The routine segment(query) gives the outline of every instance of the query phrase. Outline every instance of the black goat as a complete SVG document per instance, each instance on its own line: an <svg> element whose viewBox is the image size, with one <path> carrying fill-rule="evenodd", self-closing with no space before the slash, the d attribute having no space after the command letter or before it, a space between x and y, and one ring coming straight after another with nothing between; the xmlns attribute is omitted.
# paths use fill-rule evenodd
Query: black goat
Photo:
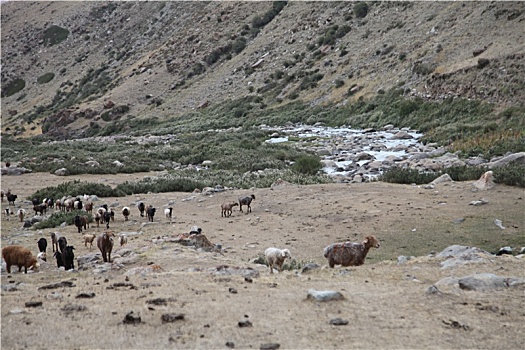
<svg viewBox="0 0 525 350"><path fill-rule="evenodd" d="M156 208L155 208L150 205L147 210L148 221L154 222L153 221L155 220L153 219L155 214Z"/></svg>
<svg viewBox="0 0 525 350"><path fill-rule="evenodd" d="M56 258L57 263L57 267L60 268L62 266L64 266L64 260L62 254L57 250L54 254L53 256Z"/></svg>
<svg viewBox="0 0 525 350"><path fill-rule="evenodd" d="M111 218L111 213L107 211L106 211L103 216L104 221L106 224L106 229L109 229L109 225Z"/></svg>
<svg viewBox="0 0 525 350"><path fill-rule="evenodd" d="M46 239L42 237L37 242L39 248L39 252L46 252L47 246L47 241Z"/></svg>
<svg viewBox="0 0 525 350"><path fill-rule="evenodd" d="M74 269L74 254L73 250L76 249L72 246L66 246L65 250L64 261L64 266L66 271L69 270Z"/></svg>
<svg viewBox="0 0 525 350"><path fill-rule="evenodd" d="M140 212L140 216L143 217L144 217L145 208L145 204L142 202L141 201L138 205L138 208Z"/></svg>
<svg viewBox="0 0 525 350"><path fill-rule="evenodd" d="M35 215L37 215L39 212L42 216L43 215L45 214L47 210L47 206L44 204L36 204L38 205L34 205L33 210L35 211Z"/></svg>
<svg viewBox="0 0 525 350"><path fill-rule="evenodd" d="M78 233L82 233L82 229L83 223L81 217L78 215L77 214L74 218L74 224L77 228L78 229Z"/></svg>
<svg viewBox="0 0 525 350"><path fill-rule="evenodd" d="M65 265L65 250L67 246L67 239L64 237L59 237L58 242L58 249L59 249L62 256L62 261L64 267Z"/></svg>
<svg viewBox="0 0 525 350"><path fill-rule="evenodd" d="M12 194L8 194L7 196L8 204L13 204L13 206L16 199L17 199L17 195Z"/></svg>
<svg viewBox="0 0 525 350"><path fill-rule="evenodd" d="M254 200L255 200L255 196L252 194L251 196L241 197L239 197L239 203L240 211L243 212L242 205L246 205L248 209L247 208L247 212L251 212L251 201Z"/></svg>

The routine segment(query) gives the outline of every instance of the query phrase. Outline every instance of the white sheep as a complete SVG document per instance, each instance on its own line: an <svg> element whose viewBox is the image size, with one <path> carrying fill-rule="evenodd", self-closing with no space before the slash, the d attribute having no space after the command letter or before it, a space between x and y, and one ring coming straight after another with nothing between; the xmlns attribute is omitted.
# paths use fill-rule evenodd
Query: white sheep
<svg viewBox="0 0 525 350"><path fill-rule="evenodd" d="M273 269L274 265L278 267L279 272L283 272L282 271L283 264L286 258L291 258L291 254L289 250L287 249L281 249L272 247L267 249L266 250L265 252L266 260L270 269L270 273L273 274Z"/></svg>
<svg viewBox="0 0 525 350"><path fill-rule="evenodd" d="M123 235L120 235L118 239L119 241L120 246L122 246L127 243L128 239L127 241L127 236Z"/></svg>
<svg viewBox="0 0 525 350"><path fill-rule="evenodd" d="M26 210L22 208L20 208L19 210L18 208L17 215L20 220L20 222L23 222L23 220L26 214Z"/></svg>
<svg viewBox="0 0 525 350"><path fill-rule="evenodd" d="M164 210L165 217L170 221L170 225L172 222L172 217L173 209L174 208L170 207Z"/></svg>
<svg viewBox="0 0 525 350"><path fill-rule="evenodd" d="M123 207L122 209L122 213L124 217L124 221L128 221L130 213L130 208L128 207Z"/></svg>

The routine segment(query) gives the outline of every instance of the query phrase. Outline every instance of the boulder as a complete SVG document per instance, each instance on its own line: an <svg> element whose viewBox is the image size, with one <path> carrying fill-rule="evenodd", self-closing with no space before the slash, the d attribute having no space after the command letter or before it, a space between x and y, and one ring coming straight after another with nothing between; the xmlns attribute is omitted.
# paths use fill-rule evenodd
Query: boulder
<svg viewBox="0 0 525 350"><path fill-rule="evenodd" d="M491 171L487 171L476 181L472 184L474 187L480 190L487 190L491 189L495 186L493 178L493 172Z"/></svg>
<svg viewBox="0 0 525 350"><path fill-rule="evenodd" d="M60 176L65 176L69 175L69 172L67 168L61 168L57 170L54 173L55 175Z"/></svg>
<svg viewBox="0 0 525 350"><path fill-rule="evenodd" d="M444 174L434 180L429 184L433 185L440 184L449 182L453 182L452 178L448 174Z"/></svg>
<svg viewBox="0 0 525 350"><path fill-rule="evenodd" d="M309 300L313 300L322 302L333 301L344 300L345 298L340 292L334 291L317 291L313 289L309 289L311 290L308 290L307 299Z"/></svg>

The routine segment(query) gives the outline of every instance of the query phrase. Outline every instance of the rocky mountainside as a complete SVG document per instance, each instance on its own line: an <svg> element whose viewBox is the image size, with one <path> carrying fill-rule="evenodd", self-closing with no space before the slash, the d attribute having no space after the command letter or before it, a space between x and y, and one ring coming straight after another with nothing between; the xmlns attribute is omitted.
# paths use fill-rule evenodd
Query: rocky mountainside
<svg viewBox="0 0 525 350"><path fill-rule="evenodd" d="M95 123L101 124L122 118L181 116L189 111L252 95L263 97L265 105L272 106L299 99L313 105L347 103L370 97L394 87L402 87L407 94L437 100L452 96L486 100L502 107L512 106L525 99L525 2L157 2L30 2L8 1L1 4L2 84L2 132L29 135L53 131L49 124L79 130Z"/></svg>

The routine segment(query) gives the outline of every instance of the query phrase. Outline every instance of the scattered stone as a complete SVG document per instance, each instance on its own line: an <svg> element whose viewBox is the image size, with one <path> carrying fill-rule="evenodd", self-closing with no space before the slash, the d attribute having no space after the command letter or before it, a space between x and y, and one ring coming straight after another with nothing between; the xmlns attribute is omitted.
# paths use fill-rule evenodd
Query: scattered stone
<svg viewBox="0 0 525 350"><path fill-rule="evenodd" d="M502 221L498 219L494 219L494 224L501 229L503 229L504 231L505 228L502 223Z"/></svg>
<svg viewBox="0 0 525 350"><path fill-rule="evenodd" d="M253 279L249 277L245 277L244 280L249 283L252 283L253 281Z"/></svg>
<svg viewBox="0 0 525 350"><path fill-rule="evenodd" d="M88 299L93 298L95 297L95 293L93 292L89 292L91 293L80 293L75 297L78 298L84 298Z"/></svg>
<svg viewBox="0 0 525 350"><path fill-rule="evenodd" d="M233 349L235 346L236 345L232 342L226 342L225 346L231 349Z"/></svg>
<svg viewBox="0 0 525 350"><path fill-rule="evenodd" d="M479 274L476 274L460 278L458 281L459 287L464 290L475 291L489 291L496 290L525 285L525 279L521 278L503 277L488 273L483 273Z"/></svg>
<svg viewBox="0 0 525 350"><path fill-rule="evenodd" d="M229 292L233 294L237 294L238 293L236 289L232 287L230 287L229 290Z"/></svg>
<svg viewBox="0 0 525 350"><path fill-rule="evenodd" d="M441 293L438 288L434 285L431 286L427 289L426 294L433 295L433 294L437 294Z"/></svg>
<svg viewBox="0 0 525 350"><path fill-rule="evenodd" d="M513 254L513 249L511 247L507 246L499 249L499 251L494 255L499 256L506 254L511 255Z"/></svg>
<svg viewBox="0 0 525 350"><path fill-rule="evenodd" d="M313 289L309 289L311 290L308 290L307 299L311 299L317 301L323 302L330 301L334 301L343 300L345 299L343 295L339 292L333 291L317 291Z"/></svg>
<svg viewBox="0 0 525 350"><path fill-rule="evenodd" d="M244 277L255 278L259 277L260 275L259 271L249 267L242 268L242 267L229 266L225 265L222 265L212 270L212 273L218 275L240 275Z"/></svg>
<svg viewBox="0 0 525 350"><path fill-rule="evenodd" d="M8 167L4 168L1 168L1 175L8 175L6 176L12 175L17 176L21 175L25 173L31 173L32 171L33 170L22 167Z"/></svg>
<svg viewBox="0 0 525 350"><path fill-rule="evenodd" d="M61 293L57 292L53 292L46 295L46 299L53 300L58 300L63 299L63 295Z"/></svg>
<svg viewBox="0 0 525 350"><path fill-rule="evenodd" d="M38 307L43 305L43 302L39 301L29 301L31 302L26 302L25 305L27 307Z"/></svg>
<svg viewBox="0 0 525 350"><path fill-rule="evenodd" d="M27 313L27 311L23 309L19 308L15 308L17 309L10 310L9 313L12 314L22 314Z"/></svg>
<svg viewBox="0 0 525 350"><path fill-rule="evenodd" d="M55 175L60 176L65 176L69 175L69 172L67 168L61 168L57 170L54 173Z"/></svg>
<svg viewBox="0 0 525 350"><path fill-rule="evenodd" d="M242 320L238 322L238 326L241 328L246 327L251 327L253 326L251 322L248 320Z"/></svg>
<svg viewBox="0 0 525 350"><path fill-rule="evenodd" d="M169 301L165 298L158 298L154 299L148 300L146 302L147 304L151 304L159 306L167 306L168 302Z"/></svg>
<svg viewBox="0 0 525 350"><path fill-rule="evenodd" d="M447 321L443 320L443 323L451 327L452 328L458 329L469 330L470 328L469 326L462 324L457 321L452 321L454 320Z"/></svg>
<svg viewBox="0 0 525 350"><path fill-rule="evenodd" d="M452 177L451 179L450 175L445 173L434 180L430 183L430 185L434 185L449 182L453 182Z"/></svg>
<svg viewBox="0 0 525 350"><path fill-rule="evenodd" d="M459 224L464 222L465 220L465 218L460 218L453 220L454 225L455 224Z"/></svg>
<svg viewBox="0 0 525 350"><path fill-rule="evenodd" d="M339 318L333 318L335 319L331 319L329 323L332 325L340 326L341 325L346 325L350 322L347 320L346 320Z"/></svg>
<svg viewBox="0 0 525 350"><path fill-rule="evenodd" d="M122 287L128 288L128 286L130 290L137 290L138 288L134 285L132 283L124 282L117 282L115 283L114 283L110 286L106 287L106 289L114 289Z"/></svg>
<svg viewBox="0 0 525 350"><path fill-rule="evenodd" d="M127 314L126 315L123 321L124 324L138 324L142 323L141 318L140 316L135 316L133 315L133 311L132 311Z"/></svg>
<svg viewBox="0 0 525 350"><path fill-rule="evenodd" d="M480 199L482 200L471 201L469 204L469 205L478 206L486 204L488 204L488 201L484 199Z"/></svg>
<svg viewBox="0 0 525 350"><path fill-rule="evenodd" d="M69 281L63 281L61 282L60 282L43 286L38 288L38 290L54 289L68 287L74 287L76 286L73 282Z"/></svg>
<svg viewBox="0 0 525 350"><path fill-rule="evenodd" d="M178 320L184 320L185 317L184 314L181 314L170 313L166 314L163 314L161 317L162 323L172 323Z"/></svg>
<svg viewBox="0 0 525 350"><path fill-rule="evenodd" d="M414 137L405 131L399 131L391 137L391 139L396 140L409 139L413 139Z"/></svg>
<svg viewBox="0 0 525 350"><path fill-rule="evenodd" d="M401 265L405 264L410 260L416 257L412 256L399 256L397 259L397 265Z"/></svg>
<svg viewBox="0 0 525 350"><path fill-rule="evenodd" d="M82 305L68 304L62 308L62 311L66 313L67 314L75 312L79 312L87 310L87 307Z"/></svg>
<svg viewBox="0 0 525 350"><path fill-rule="evenodd" d="M313 271L318 270L321 268L321 265L314 263L306 263L308 264L304 265L301 271L301 273L309 273Z"/></svg>
<svg viewBox="0 0 525 350"><path fill-rule="evenodd" d="M261 344L260 346L260 350L275 350L280 348L280 344L278 343L268 343L264 344Z"/></svg>

